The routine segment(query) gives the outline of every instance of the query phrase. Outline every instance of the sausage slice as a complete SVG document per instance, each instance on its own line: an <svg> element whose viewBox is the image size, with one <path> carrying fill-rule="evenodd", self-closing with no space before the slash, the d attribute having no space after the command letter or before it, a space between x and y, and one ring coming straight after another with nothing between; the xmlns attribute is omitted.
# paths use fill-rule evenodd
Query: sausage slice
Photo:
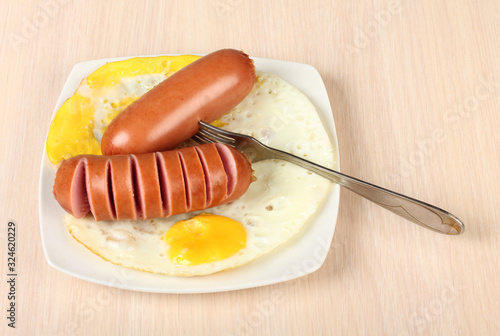
<svg viewBox="0 0 500 336"><path fill-rule="evenodd" d="M251 165L247 158L243 154L232 147L218 143L215 144L215 145L220 156L221 157L225 172L228 178L227 191L225 200L222 202L226 203L235 200L243 195L252 181Z"/></svg>
<svg viewBox="0 0 500 336"><path fill-rule="evenodd" d="M136 220L138 215L137 206L135 199L136 196L134 190L134 186L132 177L132 164L131 157L123 155L124 156L116 156L110 161L112 186L113 192L113 197L115 204L116 218L117 220L128 219Z"/></svg>
<svg viewBox="0 0 500 336"><path fill-rule="evenodd" d="M163 209L162 202L159 179L158 169L155 153L146 153L148 154L132 155L135 166L138 199L141 210L141 216L143 219L156 218L162 217L163 213Z"/></svg>
<svg viewBox="0 0 500 336"><path fill-rule="evenodd" d="M64 210L72 214L77 218L81 218L91 211L87 196L86 177L86 165L82 156L76 156L64 161L64 165L61 165L57 173L53 189L53 193L55 197Z"/></svg>
<svg viewBox="0 0 500 336"><path fill-rule="evenodd" d="M204 171L197 152L194 147L188 147L178 151L184 176L186 190L187 212L201 210L206 208L206 184Z"/></svg>
<svg viewBox="0 0 500 336"><path fill-rule="evenodd" d="M97 221L106 220L112 220L116 219L112 190L109 157L103 156L96 156L91 159L84 157L84 161L86 162L86 180L88 200L91 211Z"/></svg>
<svg viewBox="0 0 500 336"><path fill-rule="evenodd" d="M165 217L188 212L187 205L185 185L184 176L179 156L177 151L165 151L167 152L156 153L160 167L160 177L162 188L162 193L164 208L164 217Z"/></svg>
<svg viewBox="0 0 500 336"><path fill-rule="evenodd" d="M222 160L214 143L201 146L196 146L195 148L199 156L204 172L205 176L207 199L206 207L209 208L221 204L226 197L227 191L228 178L223 165Z"/></svg>

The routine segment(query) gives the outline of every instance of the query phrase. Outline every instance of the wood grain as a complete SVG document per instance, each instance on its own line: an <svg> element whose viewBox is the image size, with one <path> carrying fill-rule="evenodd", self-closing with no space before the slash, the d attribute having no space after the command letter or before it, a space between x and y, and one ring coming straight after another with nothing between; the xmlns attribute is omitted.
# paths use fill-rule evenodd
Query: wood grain
<svg viewBox="0 0 500 336"><path fill-rule="evenodd" d="M0 299L1 305L0 334L5 335L338 335L494 335L500 328L500 197L499 151L500 137L500 3L492 0L452 1L409 0L369 1L262 1L258 0L172 1L25 0L0 2L0 70L3 138L0 143L1 271ZM339 136L341 165L344 172L433 203L458 215L468 226L463 236L448 237L417 227L353 194L343 191L336 233L325 264L319 271L301 279L281 284L232 292L198 295L164 295L125 291L96 285L70 277L48 266L41 245L38 217L38 175L43 146L54 105L73 65L84 60L119 56L168 53L206 53L224 47L241 48L253 56L309 63L318 69L326 84ZM11 218L17 223L17 329L6 327L7 273L6 225Z"/></svg>

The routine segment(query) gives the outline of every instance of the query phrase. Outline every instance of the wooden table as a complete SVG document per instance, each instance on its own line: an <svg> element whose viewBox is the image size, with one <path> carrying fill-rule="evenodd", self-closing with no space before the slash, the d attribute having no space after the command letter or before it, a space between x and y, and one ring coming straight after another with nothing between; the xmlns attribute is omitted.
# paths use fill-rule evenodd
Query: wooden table
<svg viewBox="0 0 500 336"><path fill-rule="evenodd" d="M330 335L494 335L500 330L499 193L500 137L500 3L493 1L266 1L221 0L211 1L117 1L30 0L1 2L0 43L0 90L2 137L0 146L1 226L1 335ZM86 60L119 56L176 53L206 53L224 47L243 49L253 56L301 62L313 65L322 75L328 91L339 136L341 171L443 207L461 218L468 228L463 236L445 236L420 228L347 191L342 191L337 228L326 261L319 271L298 280L259 288L222 293L193 295L150 294L109 288L79 280L51 268L45 260L41 243L38 216L38 175L44 143L54 105L73 65ZM9 220L15 220L17 237L16 330L7 327L7 227ZM268 301L273 292L281 297L277 303Z"/></svg>

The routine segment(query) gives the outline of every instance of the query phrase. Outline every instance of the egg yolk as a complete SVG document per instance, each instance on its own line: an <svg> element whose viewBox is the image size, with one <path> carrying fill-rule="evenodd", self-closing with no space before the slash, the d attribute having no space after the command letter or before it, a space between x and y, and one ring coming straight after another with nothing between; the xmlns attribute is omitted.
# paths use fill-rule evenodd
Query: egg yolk
<svg viewBox="0 0 500 336"><path fill-rule="evenodd" d="M169 247L168 252L168 257L173 263L183 265L196 265L213 262L225 259L235 254L246 246L246 232L244 226L239 222L227 217L210 214L201 214L187 220L179 221L170 228L162 238Z"/></svg>
<svg viewBox="0 0 500 336"><path fill-rule="evenodd" d="M90 104L90 99L77 94L75 94L64 103L58 111L50 125L46 145L47 152L49 159L52 163L56 163L63 159L67 159L73 156L81 154L101 154L100 144L95 138L93 134L93 120L94 110Z"/></svg>
<svg viewBox="0 0 500 336"><path fill-rule="evenodd" d="M103 133L113 118L140 96L125 96L128 90L123 86L122 79L145 75L161 74L166 78L185 66L201 57L187 54L180 56L138 57L120 61L107 63L96 70L83 81L75 94L66 101L57 112L50 125L46 145L46 152L51 163L56 164L62 160L81 154L101 154L100 144L93 131ZM120 97L117 101L108 101L103 98L110 95ZM106 107L106 114L96 114L96 109ZM93 130L96 125L97 130Z"/></svg>

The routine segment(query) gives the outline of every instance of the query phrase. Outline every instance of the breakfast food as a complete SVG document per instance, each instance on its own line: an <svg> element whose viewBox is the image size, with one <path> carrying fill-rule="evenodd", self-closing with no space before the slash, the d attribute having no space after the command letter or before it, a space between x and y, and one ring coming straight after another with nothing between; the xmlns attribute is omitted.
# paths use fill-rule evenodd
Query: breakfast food
<svg viewBox="0 0 500 336"><path fill-rule="evenodd" d="M66 214L65 223L72 236L94 253L113 263L141 271L180 276L204 275L241 266L269 252L288 241L305 227L320 205L331 185L329 181L292 164L277 160L267 160L252 164L253 173L256 179L241 197L231 202L206 210L147 220L96 221L90 216L78 219ZM328 167L333 167L334 161L331 144L314 107L304 94L277 76L257 71L257 79L251 92L240 104L218 120L218 124L229 130L251 135L266 144L308 159Z"/></svg>
<svg viewBox="0 0 500 336"><path fill-rule="evenodd" d="M222 144L205 144L171 151L131 155L120 155L106 156L88 155L76 156L63 162L57 172L53 190L55 198L64 209L76 218L81 218L91 212L96 221L108 220L147 219L172 216L183 213L207 209L237 199L245 192L252 181L251 165L244 155L233 148Z"/></svg>
<svg viewBox="0 0 500 336"><path fill-rule="evenodd" d="M255 69L252 61L245 53L232 49L223 49L207 55L185 67L155 87L129 106L111 122L102 139L101 148L103 154L134 154L168 150L175 147L195 134L199 130L198 122L202 120L209 123L219 118L243 100L251 90L255 81Z"/></svg>
<svg viewBox="0 0 500 336"><path fill-rule="evenodd" d="M134 220L134 215L140 216L129 195L112 188L113 202L126 202L130 219L118 219L119 207L115 207L117 221L97 220L92 216L77 217L66 213L64 220L69 232L75 239L95 254L115 264L147 272L182 276L205 275L243 265L269 252L289 240L308 224L330 188L330 182L301 168L280 160L267 160L251 164L255 179L241 197L204 210L182 213L168 217ZM51 142L47 141L47 152L53 163L60 157L70 162L70 157L80 154L100 154L100 148L80 144L98 143L111 119L149 88L171 74L163 58L148 58L108 63L84 80L78 90L58 112L55 119L77 121L79 132L71 132L63 122L51 126ZM252 89L244 100L216 121L216 126L253 136L264 143L329 167L335 166L332 147L314 106L303 93L277 76L269 73L258 72ZM66 200L70 200L68 207L80 215L89 209L77 207L80 193L71 194L72 186L66 185ZM87 186L77 174L86 174L82 168L71 170L69 181L80 181L79 187L86 190ZM132 159L125 155L113 166L126 172ZM222 190L205 184L206 189L212 188L211 198L212 203L224 196ZM168 58L168 64L175 65L177 60L184 65L186 56L175 56L180 58ZM69 113L76 110L89 118L72 119ZM199 156L210 167L214 154ZM104 206L109 208L109 189L104 188ZM121 180L123 189L131 183ZM144 64L161 64L161 66L144 66ZM205 204L210 198L205 192ZM224 182L224 175L217 177ZM88 153L89 148L97 153ZM185 200L179 207L186 206ZM122 196L127 200L117 200Z"/></svg>
<svg viewBox="0 0 500 336"><path fill-rule="evenodd" d="M59 108L50 125L46 143L46 150L48 158L52 164L56 164L75 155L88 154L102 155L100 142L103 134L111 121L129 105L151 89L182 68L200 58L200 56L190 55L181 55L179 56L139 57L106 63L83 79L75 93Z"/></svg>

